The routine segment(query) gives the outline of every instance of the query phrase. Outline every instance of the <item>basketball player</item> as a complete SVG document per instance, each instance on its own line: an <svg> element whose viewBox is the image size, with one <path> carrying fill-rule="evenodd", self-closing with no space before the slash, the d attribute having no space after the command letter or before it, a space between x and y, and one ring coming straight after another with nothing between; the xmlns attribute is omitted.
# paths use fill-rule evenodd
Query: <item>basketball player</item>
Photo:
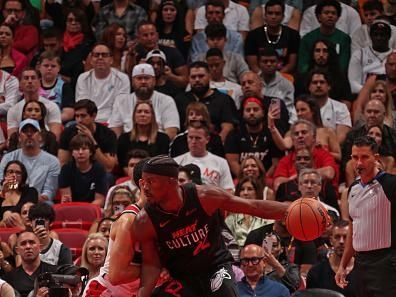
<svg viewBox="0 0 396 297"><path fill-rule="evenodd" d="M392 297L396 296L396 176L381 171L376 164L379 159L378 146L374 140L366 135L356 139L353 144L351 157L354 168L359 175L359 179L354 181L349 188L348 195L350 222L344 251L338 271L335 277L337 285L343 288L349 284L346 280L347 266L351 258L355 255L355 265L357 274L358 292L358 297Z"/></svg>
<svg viewBox="0 0 396 297"><path fill-rule="evenodd" d="M143 206L145 201L144 195L141 191L138 202L130 205L123 211L111 227L108 251L104 265L100 270L100 274L89 282L85 291L82 297L131 296L136 296L139 286L139 282L141 258L140 250L136 247L134 237L132 233L132 225L136 216ZM133 174L134 182L139 188L139 181L142 175L142 170L144 163L149 159L147 158L138 162L135 166ZM122 261L120 261L120 254L122 254Z"/></svg>
<svg viewBox="0 0 396 297"><path fill-rule="evenodd" d="M142 190L148 202L143 210L138 214L133 225L133 233L141 244L143 255L143 262L141 278L141 286L138 297L149 297L159 275L161 266L158 251L159 246L161 261L174 280L170 283L166 283L157 289L153 296L185 296L184 290L189 291L187 296L224 297L238 296L235 282L230 263L234 260L226 248L221 235L222 217L219 210L221 209L235 213L244 213L269 219L282 219L288 205L279 202L271 201L243 199L232 195L226 191L217 187L188 184L178 187L178 165L171 157L159 156L150 159L143 167L142 184Z"/></svg>

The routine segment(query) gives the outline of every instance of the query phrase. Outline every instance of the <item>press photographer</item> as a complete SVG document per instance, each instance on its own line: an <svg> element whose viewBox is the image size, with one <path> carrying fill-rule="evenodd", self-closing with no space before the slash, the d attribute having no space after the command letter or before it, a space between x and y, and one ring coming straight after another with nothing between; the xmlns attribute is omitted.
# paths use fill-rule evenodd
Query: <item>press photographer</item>
<svg viewBox="0 0 396 297"><path fill-rule="evenodd" d="M80 296L87 282L88 270L85 268L67 264L61 266L53 273L44 273L39 275L36 281L36 287L35 291L30 293L27 297L76 297Z"/></svg>

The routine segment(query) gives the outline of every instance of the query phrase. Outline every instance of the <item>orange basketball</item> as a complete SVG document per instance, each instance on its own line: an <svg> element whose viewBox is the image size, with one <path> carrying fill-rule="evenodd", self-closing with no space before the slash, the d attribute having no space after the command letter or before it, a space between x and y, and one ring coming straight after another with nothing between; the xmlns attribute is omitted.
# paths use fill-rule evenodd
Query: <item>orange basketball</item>
<svg viewBox="0 0 396 297"><path fill-rule="evenodd" d="M327 226L329 222L329 217L326 209L320 201L312 198L300 198L292 203L289 207L286 213L286 227L289 233L295 238L302 241L308 241L313 240L319 237L325 231Z"/></svg>

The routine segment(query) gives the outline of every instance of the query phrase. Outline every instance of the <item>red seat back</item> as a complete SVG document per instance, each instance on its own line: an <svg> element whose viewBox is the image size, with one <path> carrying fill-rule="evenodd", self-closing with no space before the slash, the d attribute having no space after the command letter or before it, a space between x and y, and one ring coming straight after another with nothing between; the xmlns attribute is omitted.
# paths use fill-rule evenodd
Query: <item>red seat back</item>
<svg viewBox="0 0 396 297"><path fill-rule="evenodd" d="M57 232L60 241L70 248L72 255L74 260L81 256L84 243L87 237L89 232L86 230L79 229L75 228L61 228L59 229L53 229L53 231Z"/></svg>
<svg viewBox="0 0 396 297"><path fill-rule="evenodd" d="M54 228L77 228L81 229L88 230L94 221L98 220L102 217L100 207L91 203L81 202L68 202L70 203L57 204L53 205L56 215L55 221L52 226Z"/></svg>
<svg viewBox="0 0 396 297"><path fill-rule="evenodd" d="M8 243L8 241L9 237L13 234L19 233L19 232L23 231L23 229L18 227L9 227L11 228L3 227L5 228L0 228L0 237L1 241Z"/></svg>

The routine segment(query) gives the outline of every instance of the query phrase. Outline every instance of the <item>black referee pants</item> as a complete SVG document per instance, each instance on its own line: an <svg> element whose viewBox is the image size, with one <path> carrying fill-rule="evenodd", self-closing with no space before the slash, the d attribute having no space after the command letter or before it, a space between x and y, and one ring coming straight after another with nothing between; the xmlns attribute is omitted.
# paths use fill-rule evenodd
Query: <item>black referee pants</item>
<svg viewBox="0 0 396 297"><path fill-rule="evenodd" d="M380 250L365 252L358 252L356 256L355 265L357 272L357 277L358 283L357 285L359 293L358 297L396 297L396 249L382 249Z"/></svg>

